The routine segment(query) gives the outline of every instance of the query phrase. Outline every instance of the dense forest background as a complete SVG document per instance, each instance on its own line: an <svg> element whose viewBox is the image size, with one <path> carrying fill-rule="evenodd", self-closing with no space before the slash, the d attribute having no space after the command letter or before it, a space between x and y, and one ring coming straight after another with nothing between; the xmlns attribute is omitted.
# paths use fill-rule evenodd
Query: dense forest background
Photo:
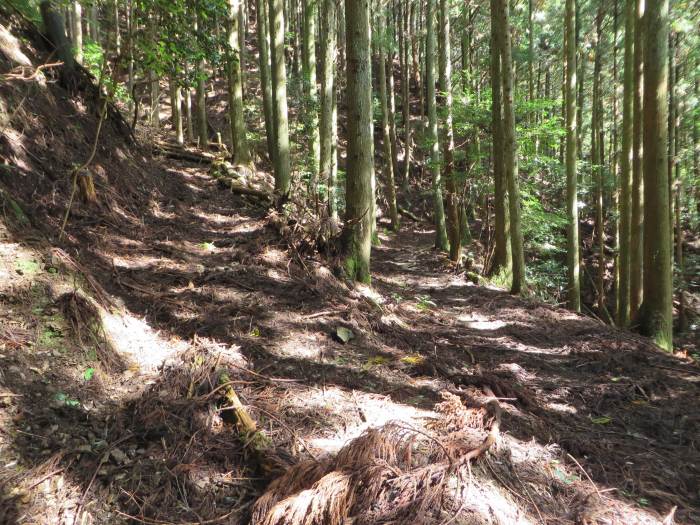
<svg viewBox="0 0 700 525"><path fill-rule="evenodd" d="M52 8L63 20L76 62L89 70L139 135L170 128L169 139L177 145L227 148L232 173L266 165L274 174L275 204L281 209L291 196L314 217L311 221L326 242L337 232L339 217L344 220L343 248L348 277L369 281L369 251L377 226L398 229L401 216L431 215L436 229L436 248L493 282L589 313L611 323L636 326L670 349L671 308L680 332L686 331L697 291L698 161L698 7L692 2L675 1L644 18L644 6L634 2L492 2L492 6L470 2L363 2L348 16L343 2L265 0L180 2L58 2ZM37 4L17 2L16 8L40 23ZM650 168L644 167L643 136L649 129ZM666 163L668 172L651 177L651 163ZM655 255L661 249L670 262L660 267ZM98 199L87 183L83 199Z"/></svg>

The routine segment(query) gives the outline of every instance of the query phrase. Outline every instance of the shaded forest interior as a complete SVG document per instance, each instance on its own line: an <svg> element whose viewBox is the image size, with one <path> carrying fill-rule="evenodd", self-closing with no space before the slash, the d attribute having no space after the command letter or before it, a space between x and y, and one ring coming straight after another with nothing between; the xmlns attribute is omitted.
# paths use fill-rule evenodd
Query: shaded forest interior
<svg viewBox="0 0 700 525"><path fill-rule="evenodd" d="M0 523L333 525L386 523L485 524L690 524L700 522L700 405L700 4L686 1L474 0L6 0L0 14Z"/></svg>

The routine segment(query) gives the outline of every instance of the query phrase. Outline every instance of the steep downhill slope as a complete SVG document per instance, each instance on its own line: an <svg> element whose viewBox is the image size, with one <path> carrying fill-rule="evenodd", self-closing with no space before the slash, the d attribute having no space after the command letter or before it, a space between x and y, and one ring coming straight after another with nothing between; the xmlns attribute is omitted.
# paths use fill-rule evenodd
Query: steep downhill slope
<svg viewBox="0 0 700 525"><path fill-rule="evenodd" d="M98 123L96 102L87 90L71 95L57 84L52 67L29 79L50 56L35 33L5 15L0 24L28 40L11 52L3 45L0 55L0 194L3 210L0 223L0 523L352 523L645 523L694 523L700 520L698 370L691 360L661 353L644 339L563 310L512 297L500 290L476 286L448 268L432 249L431 233L418 225L382 239L374 253L373 288L348 288L320 261L287 242L272 225L280 222L259 201L225 192L199 164L153 157L144 147L131 143L119 120L108 119L91 166L99 203L74 202L63 239L58 236L70 196L72 168L89 157ZM242 432L241 405L257 424L256 432Z"/></svg>

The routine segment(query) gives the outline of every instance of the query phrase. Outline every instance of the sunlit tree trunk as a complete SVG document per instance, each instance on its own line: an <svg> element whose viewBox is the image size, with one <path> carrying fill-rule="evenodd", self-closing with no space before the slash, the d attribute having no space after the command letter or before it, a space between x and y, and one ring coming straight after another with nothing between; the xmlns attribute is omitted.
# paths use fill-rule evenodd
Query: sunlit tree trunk
<svg viewBox="0 0 700 525"><path fill-rule="evenodd" d="M644 0L636 0L635 13L634 54L634 66L633 70L634 80L633 111L633 163L631 199L630 250L630 319L636 319L638 311L643 299L643 284L644 262L643 252L644 238L643 232L644 202L643 156L642 141L643 132L642 121L643 99L643 38L645 29L643 24Z"/></svg>
<svg viewBox="0 0 700 525"><path fill-rule="evenodd" d="M403 43L403 57L401 87L402 91L402 111L404 131L404 158L402 182L403 189L406 193L409 187L410 174L412 157L412 144L410 116L410 84L411 74L410 51L411 46L410 31L410 0L405 0L403 7L403 31L401 36Z"/></svg>
<svg viewBox="0 0 700 525"><path fill-rule="evenodd" d="M135 84L134 69L135 65L134 56L134 31L133 8L133 2L130 0L127 3L125 12L126 24L126 39L127 79L126 85L128 94L128 111L130 115L135 111L134 88Z"/></svg>
<svg viewBox="0 0 700 525"><path fill-rule="evenodd" d="M184 144L184 138L181 105L182 107L181 92L180 87L174 75L171 75L169 81L171 105L171 110L172 126L175 136L177 144L182 145Z"/></svg>
<svg viewBox="0 0 700 525"><path fill-rule="evenodd" d="M83 42L82 19L82 7L79 1L73 0L71 5L72 9L71 18L71 34L74 51L75 61L82 65L83 61Z"/></svg>
<svg viewBox="0 0 700 525"><path fill-rule="evenodd" d="M191 144L195 141L194 136L193 116L192 105L191 87L185 85L184 90L184 96L183 103L185 114L185 130L187 142Z"/></svg>
<svg viewBox="0 0 700 525"><path fill-rule="evenodd" d="M434 222L436 230L435 246L438 250L447 251L449 247L446 229L442 189L436 105L435 66L436 45L435 30L435 0L427 0L426 17L426 42L425 61L426 71L425 78L427 90L426 102L428 117L428 138L430 145L430 153L429 162L432 175L432 187L434 203Z"/></svg>
<svg viewBox="0 0 700 525"><path fill-rule="evenodd" d="M263 108L268 155L273 160L275 148L275 131L272 102L272 94L269 45L269 36L267 14L267 0L256 0L257 32L258 53L259 57L260 77L263 99Z"/></svg>
<svg viewBox="0 0 700 525"><path fill-rule="evenodd" d="M318 92L316 80L316 20L318 12L318 0L303 0L303 19L302 44L303 48L302 61L302 73L305 102L304 106L306 134L310 141L309 159L310 163L310 191L315 202L317 191L317 183L319 167L320 148L318 110Z"/></svg>
<svg viewBox="0 0 700 525"><path fill-rule="evenodd" d="M159 79L155 71L149 71L150 93L150 122L152 127L157 131L160 127L160 84Z"/></svg>
<svg viewBox="0 0 700 525"><path fill-rule="evenodd" d="M568 286L567 292L568 304L570 309L579 312L581 307L580 302L579 228L578 221L577 182L577 138L576 115L576 68L575 21L576 12L574 0L566 0L565 29L565 63L566 71L565 98L566 110L565 114L566 130L566 169L567 191L567 209L568 221L567 244Z"/></svg>
<svg viewBox="0 0 700 525"><path fill-rule="evenodd" d="M337 41L336 28L337 0L323 0L321 15L321 46L323 63L321 97L320 134L320 165L321 179L327 181L328 189L328 212L333 230L337 228L338 216L336 197L337 175L337 106L335 82L335 67L337 56Z"/></svg>
<svg viewBox="0 0 700 525"><path fill-rule="evenodd" d="M119 0L113 0L113 18L114 30L113 47L115 55L118 56L121 54L121 37L119 23L120 17L119 4Z"/></svg>
<svg viewBox="0 0 700 525"><path fill-rule="evenodd" d="M346 200L345 228L343 242L345 255L344 266L347 275L350 279L370 283L370 257L372 241L372 217L373 207L372 198L373 158L372 87L370 55L370 8L368 0L345 0L345 7L347 48L346 53L346 64L347 84L346 92L347 106L347 135L348 139L347 152Z"/></svg>
<svg viewBox="0 0 700 525"><path fill-rule="evenodd" d="M617 313L617 325L624 327L629 324L630 316L630 246L631 224L631 190L632 168L633 114L634 68L634 52L635 0L626 0L625 13L624 87L622 106L622 140L620 156L619 239L618 275L619 279Z"/></svg>
<svg viewBox="0 0 700 525"><path fill-rule="evenodd" d="M245 44L246 40L246 10L247 0L239 0L239 7L237 13L237 20L238 24L237 31L239 56L242 98L245 98L247 68L246 63L246 48Z"/></svg>
<svg viewBox="0 0 700 525"><path fill-rule="evenodd" d="M461 242L457 185L454 170L454 140L452 106L453 101L452 92L452 80L450 33L450 17L448 0L440 0L439 7L439 37L440 41L439 66L439 81L441 96L443 120L441 124L441 137L443 149L442 172L446 185L446 204L448 235L450 251L450 259L454 262L458 262L461 254Z"/></svg>
<svg viewBox="0 0 700 525"><path fill-rule="evenodd" d="M234 162L238 164L247 164L251 161L246 134L246 127L244 117L244 113L241 68L241 54L239 36L239 25L241 5L241 0L228 0L228 24L227 47L226 52L228 83L229 120Z"/></svg>
<svg viewBox="0 0 700 525"><path fill-rule="evenodd" d="M592 178L595 185L595 242L598 253L598 268L596 284L597 292L597 302L598 310L601 315L605 312L605 257L604 253L605 233L605 227L603 209L603 184L602 161L603 145L601 139L602 118L601 114L602 108L600 89L602 62L602 45L601 41L603 37L602 31L603 13L602 7L599 7L596 19L596 28L594 48L595 57L594 62L592 104L591 135L591 158Z"/></svg>
<svg viewBox="0 0 700 525"><path fill-rule="evenodd" d="M99 29L98 14L98 7L95 3L89 7L88 16L89 26L89 33L91 40L97 43L100 43Z"/></svg>
<svg viewBox="0 0 700 525"><path fill-rule="evenodd" d="M382 130L383 164L384 180L392 230L397 231L399 227L399 220L397 208L392 146L390 130L386 67L387 58L385 49L386 29L386 21L384 8L379 6L377 20L377 47L378 57L377 61L380 104L382 113Z"/></svg>
<svg viewBox="0 0 700 525"><path fill-rule="evenodd" d="M398 144L396 130L396 111L395 88L393 66L394 58L392 53L387 53L386 62L387 90L388 106L389 128L389 132L392 151L392 162L394 178L396 179L399 173L398 158Z"/></svg>
<svg viewBox="0 0 700 525"><path fill-rule="evenodd" d="M497 20L494 14L498 9L497 0L491 0L491 7L492 12L491 21L491 76L492 98L492 156L494 179L494 207L495 249L491 273L495 274L500 273L506 280L510 280L512 273L512 263L510 233L510 224L508 212L508 198L503 155L504 148L503 127L501 57L499 45Z"/></svg>
<svg viewBox="0 0 700 525"><path fill-rule="evenodd" d="M269 0L270 21L269 19L272 83L274 126L276 131L274 154L275 192L280 203L284 202L288 198L290 191L290 157L287 100L285 55L284 51L285 45L285 27L283 11L283 0Z"/></svg>
<svg viewBox="0 0 700 525"><path fill-rule="evenodd" d="M512 276L511 293L516 294L521 293L525 287L525 268L523 242L520 220L520 193L518 179L518 157L515 130L514 86L512 56L511 33L509 19L509 9L508 0L497 0L498 9L496 11L499 44L501 60L502 92L503 102L503 139L504 169L508 192L508 200L510 227L512 266Z"/></svg>
<svg viewBox="0 0 700 525"><path fill-rule="evenodd" d="M643 332L653 338L660 347L668 351L672 350L672 283L668 169L667 163L668 119L667 91L668 81L668 51L667 46L669 30L668 9L668 0L647 3L644 18L645 27L644 44L644 157L643 161L644 183L644 267L653 270L644 272L644 297L641 309L641 328Z"/></svg>

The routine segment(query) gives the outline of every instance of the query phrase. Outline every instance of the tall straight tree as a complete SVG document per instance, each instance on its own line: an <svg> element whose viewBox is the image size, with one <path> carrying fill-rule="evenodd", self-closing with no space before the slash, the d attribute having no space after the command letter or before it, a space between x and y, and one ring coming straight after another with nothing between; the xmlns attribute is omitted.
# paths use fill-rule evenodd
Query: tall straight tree
<svg viewBox="0 0 700 525"><path fill-rule="evenodd" d="M604 279L605 275L605 257L604 253L605 229L603 207L603 174L602 167L603 163L602 124L601 78L602 74L602 42L603 38L602 27L604 12L602 6L598 6L595 24L596 28L593 49L595 54L593 76L591 128L591 174L595 187L595 242L598 253L598 269L596 282L598 311L602 315L606 312Z"/></svg>
<svg viewBox="0 0 700 525"><path fill-rule="evenodd" d="M337 0L323 0L321 22L322 77L320 119L320 171L322 180L327 181L328 193L328 212L333 230L337 228L338 216L336 197L337 173L337 102L335 90L335 65L337 57L337 43L336 26Z"/></svg>
<svg viewBox="0 0 700 525"><path fill-rule="evenodd" d="M285 27L283 7L283 0L269 0L270 21L269 25L271 45L271 62L274 124L275 132L275 145L273 154L275 182L275 191L279 203L286 201L290 192L290 154L286 81L285 48Z"/></svg>
<svg viewBox="0 0 700 525"><path fill-rule="evenodd" d="M644 264L643 249L644 240L643 229L644 203L643 156L642 142L643 132L642 121L643 99L643 73L644 69L643 56L643 36L645 31L643 21L645 0L636 0L635 19L634 52L634 85L633 108L633 172L631 196L630 271L630 319L636 319L638 311L643 299L643 282Z"/></svg>
<svg viewBox="0 0 700 525"><path fill-rule="evenodd" d="M390 115L387 88L387 78L386 69L387 55L385 50L387 37L385 31L386 27L385 8L378 6L377 26L378 75L380 102L382 113L382 141L384 161L384 180L392 230L397 231L400 226L397 208L394 165L393 160L394 156L390 130Z"/></svg>
<svg viewBox="0 0 700 525"><path fill-rule="evenodd" d="M631 224L631 190L632 168L633 111L634 73L634 48L635 14L636 0L626 0L625 11L624 85L622 107L622 140L620 158L620 187L619 208L620 212L619 225L620 238L619 249L619 278L617 312L617 324L623 327L628 326L630 319L630 246Z"/></svg>
<svg viewBox="0 0 700 525"><path fill-rule="evenodd" d="M644 267L653 271L644 271L644 297L641 309L641 330L647 335L653 338L660 347L668 351L672 350L672 297L671 236L669 206L669 188L667 158L668 127L668 74L669 0L660 0L647 3L644 18L645 29L644 42L644 135L643 142L644 204Z"/></svg>
<svg viewBox="0 0 700 525"><path fill-rule="evenodd" d="M345 0L346 42L346 64L347 135L348 139L347 150L346 200L345 229L343 233L344 265L347 276L351 279L366 283L370 283L370 260L372 240L373 205L372 201L373 157L372 87L370 45L370 0Z"/></svg>
<svg viewBox="0 0 700 525"><path fill-rule="evenodd" d="M310 166L310 190L314 196L317 190L317 181L319 169L320 148L318 106L318 93L316 77L316 21L318 13L318 0L303 0L303 17L302 44L303 48L302 61L302 71L305 102L304 115L307 136L311 137Z"/></svg>
<svg viewBox="0 0 700 525"><path fill-rule="evenodd" d="M565 81L566 165L568 230L567 234L567 250L568 284L567 296L569 308L577 312L581 310L580 295L579 232L578 217L577 182L577 140L576 117L576 54L575 27L576 9L575 0L566 0L565 27L565 64L566 72Z"/></svg>
<svg viewBox="0 0 700 525"><path fill-rule="evenodd" d="M447 251L449 247L446 229L442 189L440 162L436 104L435 67L436 43L435 32L435 0L427 0L426 15L426 27L425 78L427 90L426 102L428 117L428 139L430 143L430 163L432 174L432 188L434 203L434 220L436 232L435 245L438 250Z"/></svg>
<svg viewBox="0 0 700 525"><path fill-rule="evenodd" d="M446 185L447 224L450 252L450 259L454 262L458 262L461 254L461 242L457 186L454 170L454 148L452 80L450 33L449 0L439 0L439 40L440 44L439 63L439 81L441 96L443 118L441 128L441 137L443 149L442 170Z"/></svg>
<svg viewBox="0 0 700 525"><path fill-rule="evenodd" d="M172 128L175 134L177 144L182 145L184 144L184 138L182 116L182 104L181 89L175 74L173 73L169 78L169 82L171 105Z"/></svg>
<svg viewBox="0 0 700 525"><path fill-rule="evenodd" d="M500 153L504 150L503 125L501 59L498 36L497 20L495 16L491 16L491 40L490 45L491 57L492 117L492 158L494 178L494 208L495 246L493 263L491 269L492 274L501 273L506 279L510 280L512 273L512 263L510 233L510 223L508 213L508 196L503 157ZM496 0L491 0L491 10L494 14L498 8Z"/></svg>
<svg viewBox="0 0 700 525"><path fill-rule="evenodd" d="M272 102L272 95L271 74L269 56L269 36L267 14L268 13L266 0L256 0L257 33L258 53L260 72L260 79L263 97L263 110L265 122L265 128L268 152L271 160L273 160L275 148L275 131Z"/></svg>
<svg viewBox="0 0 700 525"><path fill-rule="evenodd" d="M73 42L75 60L81 65L83 62L83 42L82 19L82 7L79 1L73 0L71 3L71 34Z"/></svg>
<svg viewBox="0 0 700 525"><path fill-rule="evenodd" d="M196 64L196 91L197 113L197 134L199 146L205 149L208 145L208 127L206 103L205 74L203 52L202 56L197 59ZM200 6L198 2L195 8L196 12L194 29L196 34L200 31L201 24Z"/></svg>
<svg viewBox="0 0 700 525"><path fill-rule="evenodd" d="M411 146L410 99L410 83L411 73L410 50L411 46L410 33L410 0L406 0L402 3L403 21L403 31L400 37L403 44L403 53L401 85L402 95L402 112L404 131L404 158L402 184L404 191L408 190L409 183L412 151Z"/></svg>
<svg viewBox="0 0 700 525"><path fill-rule="evenodd" d="M238 164L247 164L251 161L246 135L246 129L243 108L243 92L241 68L241 52L239 38L239 27L241 4L241 0L228 0L227 54L229 113L229 120L234 162Z"/></svg>
<svg viewBox="0 0 700 525"><path fill-rule="evenodd" d="M504 169L509 198L508 203L511 234L512 276L511 293L516 294L521 293L525 287L525 268L522 232L520 222L520 200L519 195L517 145L515 131L514 87L513 74L511 32L509 20L509 7L508 0L497 0L497 7L495 15L492 11L492 17L496 15L497 23L497 39L499 43L501 62L502 89L503 105L503 139Z"/></svg>

